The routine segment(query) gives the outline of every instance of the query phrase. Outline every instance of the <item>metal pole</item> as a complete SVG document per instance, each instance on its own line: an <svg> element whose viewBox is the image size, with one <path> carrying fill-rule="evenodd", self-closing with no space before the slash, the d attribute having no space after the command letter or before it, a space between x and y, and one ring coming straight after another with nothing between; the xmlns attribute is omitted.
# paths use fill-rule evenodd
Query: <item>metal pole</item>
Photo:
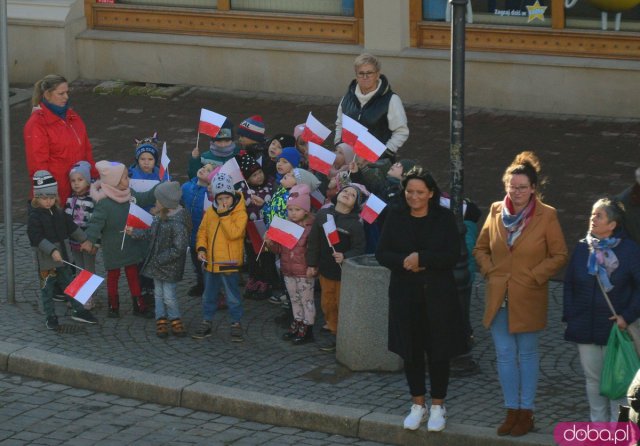
<svg viewBox="0 0 640 446"><path fill-rule="evenodd" d="M8 63L7 0L0 0L0 93L2 148L3 178L3 189L4 233L6 295L9 303L15 303L15 283L14 260L12 210L11 177L10 126L9 93Z"/></svg>

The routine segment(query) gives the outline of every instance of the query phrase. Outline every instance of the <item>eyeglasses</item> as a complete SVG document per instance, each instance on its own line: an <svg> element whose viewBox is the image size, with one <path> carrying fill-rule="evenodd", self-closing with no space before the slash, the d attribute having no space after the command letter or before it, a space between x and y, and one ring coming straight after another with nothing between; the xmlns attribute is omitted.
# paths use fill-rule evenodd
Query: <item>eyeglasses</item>
<svg viewBox="0 0 640 446"><path fill-rule="evenodd" d="M368 78L378 73L378 71L369 71L367 72L357 72L356 74L358 78Z"/></svg>
<svg viewBox="0 0 640 446"><path fill-rule="evenodd" d="M530 187L530 185L524 186L512 186L510 185L506 187L509 192L515 192L519 193L527 191Z"/></svg>

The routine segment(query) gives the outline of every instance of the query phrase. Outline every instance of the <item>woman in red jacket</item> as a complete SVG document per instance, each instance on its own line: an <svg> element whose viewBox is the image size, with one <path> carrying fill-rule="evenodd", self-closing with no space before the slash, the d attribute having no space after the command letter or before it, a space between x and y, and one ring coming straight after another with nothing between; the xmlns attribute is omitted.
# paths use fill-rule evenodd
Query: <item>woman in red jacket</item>
<svg viewBox="0 0 640 446"><path fill-rule="evenodd" d="M88 161L92 167L92 177L97 177L91 146L87 134L85 124L76 112L69 108L69 88L67 80L60 75L50 74L35 83L32 101L33 111L24 128L24 135L26 158L30 178L37 170L47 170L53 175L57 182L60 202L64 205L71 192L69 177L69 171L74 164L81 160Z"/></svg>

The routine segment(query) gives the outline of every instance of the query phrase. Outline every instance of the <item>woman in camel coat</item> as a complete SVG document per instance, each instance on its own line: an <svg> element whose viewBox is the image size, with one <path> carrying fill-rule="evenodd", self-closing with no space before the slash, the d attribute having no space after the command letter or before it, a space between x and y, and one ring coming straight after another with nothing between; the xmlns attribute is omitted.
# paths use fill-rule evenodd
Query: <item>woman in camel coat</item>
<svg viewBox="0 0 640 446"><path fill-rule="evenodd" d="M548 291L548 281L567 263L568 251L555 209L541 202L538 193L539 161L532 152L521 152L506 170L503 179L507 194L503 200L492 204L489 214L476 243L474 254L481 272L486 280L486 300L483 324L490 329L496 350L498 373L507 410L506 419L497 429L498 435L522 436L534 427L533 414L539 367L539 358L537 349L539 333L547 325Z"/></svg>

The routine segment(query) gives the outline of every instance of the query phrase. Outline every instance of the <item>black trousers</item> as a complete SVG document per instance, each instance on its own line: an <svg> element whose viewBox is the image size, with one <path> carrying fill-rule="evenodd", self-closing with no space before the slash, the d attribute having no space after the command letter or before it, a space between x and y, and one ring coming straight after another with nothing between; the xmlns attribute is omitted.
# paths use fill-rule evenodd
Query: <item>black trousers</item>
<svg viewBox="0 0 640 446"><path fill-rule="evenodd" d="M429 369L430 393L431 398L436 399L444 399L447 393L450 370L450 366L449 359L441 360L433 360L429 354L428 336L428 322L424 317L425 311L424 302L411 302L411 320L409 321L411 337L411 346L410 357L404 360L404 369L410 393L413 397L426 395L425 374L425 351L427 354L427 362Z"/></svg>

